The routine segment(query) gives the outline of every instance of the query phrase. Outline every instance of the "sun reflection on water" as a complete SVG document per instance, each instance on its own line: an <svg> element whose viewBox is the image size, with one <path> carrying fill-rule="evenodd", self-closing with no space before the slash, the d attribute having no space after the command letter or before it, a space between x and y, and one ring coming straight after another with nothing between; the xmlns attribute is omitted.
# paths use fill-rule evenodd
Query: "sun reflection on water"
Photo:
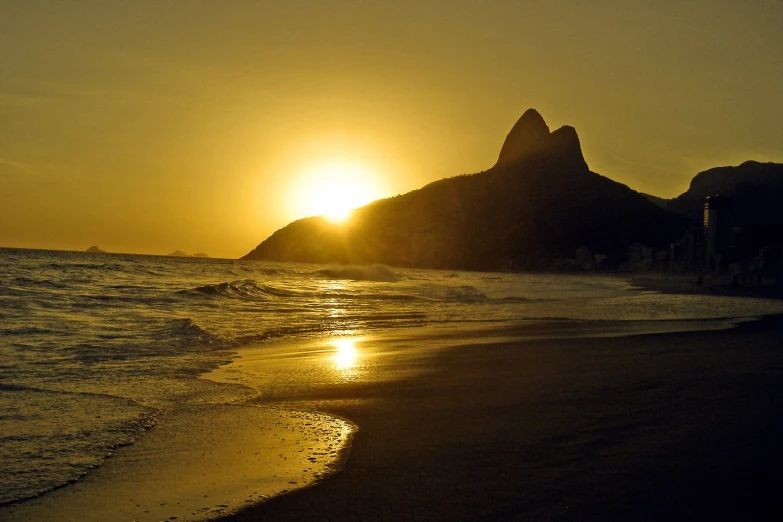
<svg viewBox="0 0 783 522"><path fill-rule="evenodd" d="M336 353L332 358L335 364L335 368L338 370L351 370L357 366L357 362L358 352L355 346L356 339L348 338L346 339L340 339L333 342L336 349Z"/></svg>

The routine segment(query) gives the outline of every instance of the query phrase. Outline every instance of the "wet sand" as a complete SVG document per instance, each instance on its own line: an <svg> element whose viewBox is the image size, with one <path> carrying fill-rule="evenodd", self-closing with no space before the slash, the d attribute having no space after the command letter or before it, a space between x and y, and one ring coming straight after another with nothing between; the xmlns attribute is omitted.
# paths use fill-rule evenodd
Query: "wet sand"
<svg viewBox="0 0 783 522"><path fill-rule="evenodd" d="M293 381L279 378L258 401L336 414L359 425L343 471L314 486L274 498L225 519L230 521L303 520L780 520L783 515L779 497L783 483L783 319L775 317L724 331L684 332L623 337L485 342L475 338L399 341L370 339L357 344L358 358L341 369L315 365ZM270 367L268 363L244 360L244 371ZM437 344L461 344L449 349L428 349Z"/></svg>
<svg viewBox="0 0 783 522"><path fill-rule="evenodd" d="M260 499L303 486L329 473L341 457L340 452L353 427L341 420L313 413L247 405L191 404L163 414L157 424L132 445L120 448L101 466L73 484L28 501L2 507L0 518L3 522L26 521L66 521L79 522L189 520L210 520L221 514L233 512Z"/></svg>
<svg viewBox="0 0 783 522"><path fill-rule="evenodd" d="M701 275L701 279L698 274L640 274L629 278L629 282L635 286L663 293L674 294L688 294L745 297L772 299L783 299L783 284L776 284L775 280L766 278L761 285L757 282L753 284L739 282L735 284L730 276Z"/></svg>

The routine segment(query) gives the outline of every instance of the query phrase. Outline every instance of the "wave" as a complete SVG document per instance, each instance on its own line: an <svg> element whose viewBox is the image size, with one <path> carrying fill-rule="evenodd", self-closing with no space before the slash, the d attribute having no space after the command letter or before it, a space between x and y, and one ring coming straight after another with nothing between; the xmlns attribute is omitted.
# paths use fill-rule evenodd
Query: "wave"
<svg viewBox="0 0 783 522"><path fill-rule="evenodd" d="M41 266L43 268L47 268L59 270L77 270L81 269L88 270L123 270L123 265L119 263L87 263L51 262Z"/></svg>
<svg viewBox="0 0 783 522"><path fill-rule="evenodd" d="M176 294L185 295L198 295L210 297L221 297L256 300L266 300L272 298L282 298L300 295L298 293L270 285L264 284L259 284L251 280L239 280L241 281L225 282L201 286L191 289L179 291Z"/></svg>
<svg viewBox="0 0 783 522"><path fill-rule="evenodd" d="M388 267L380 264L374 264L374 265L362 267L349 267L337 269L326 269L315 272L322 276L334 279L342 279L358 281L389 282L397 282L401 278Z"/></svg>
<svg viewBox="0 0 783 522"><path fill-rule="evenodd" d="M75 482L99 466L119 447L134 443L143 432L154 425L160 412L157 408L146 406L126 397L100 393L54 390L11 384L1 384L0 389L5 400L0 411L3 420L19 423L34 430L0 435L0 456L3 461L3 487L0 493L0 507L29 498L32 498ZM13 408L14 403L25 404L24 408ZM61 429L64 425L71 429Z"/></svg>
<svg viewBox="0 0 783 522"><path fill-rule="evenodd" d="M14 279L14 283L23 287L35 286L40 287L59 289L64 289L70 286L63 282L60 282L49 279L39 278L32 278L23 276L19 276Z"/></svg>
<svg viewBox="0 0 783 522"><path fill-rule="evenodd" d="M519 295L514 295L502 297L490 297L474 286L470 285L452 286L430 285L426 285L422 287L423 299L431 301L444 302L452 302L468 304L485 303L524 303L543 302L554 301L551 299L544 299L530 298Z"/></svg>
<svg viewBox="0 0 783 522"><path fill-rule="evenodd" d="M482 292L473 286L467 285L454 287L447 287L445 295L449 300L455 300L461 302L468 302L488 300L488 297Z"/></svg>
<svg viewBox="0 0 783 522"><path fill-rule="evenodd" d="M284 338L302 338L319 337L356 329L367 330L373 330L394 327L405 327L422 326L428 322L426 313L408 312L390 312L386 313L352 314L343 316L336 320L326 320L292 326L280 326L266 329L262 331L240 335L235 340L236 346L244 346Z"/></svg>
<svg viewBox="0 0 783 522"><path fill-rule="evenodd" d="M427 285L423 287L423 294L424 298L431 301L446 302L472 303L490 300L485 294L471 285L455 286Z"/></svg>
<svg viewBox="0 0 783 522"><path fill-rule="evenodd" d="M171 343L183 343L190 347L195 347L204 348L215 350L227 349L233 347L233 343L221 336L206 331L189 318L168 320L164 327L159 330L156 335L160 340Z"/></svg>
<svg viewBox="0 0 783 522"><path fill-rule="evenodd" d="M28 295L30 291L26 290L2 285L0 285L0 296L15 297L23 297Z"/></svg>
<svg viewBox="0 0 783 522"><path fill-rule="evenodd" d="M255 272L262 275L273 276L280 275L283 273L281 270L269 268L256 268Z"/></svg>
<svg viewBox="0 0 783 522"><path fill-rule="evenodd" d="M23 335L48 335L60 333L55 330L30 326L26 326L24 327L13 328L7 329L0 329L0 335L4 336Z"/></svg>
<svg viewBox="0 0 783 522"><path fill-rule="evenodd" d="M507 296L509 297L496 298L492 299L493 301L510 303L529 302L534 301L539 302L548 301L550 300L538 299L531 299L520 296Z"/></svg>

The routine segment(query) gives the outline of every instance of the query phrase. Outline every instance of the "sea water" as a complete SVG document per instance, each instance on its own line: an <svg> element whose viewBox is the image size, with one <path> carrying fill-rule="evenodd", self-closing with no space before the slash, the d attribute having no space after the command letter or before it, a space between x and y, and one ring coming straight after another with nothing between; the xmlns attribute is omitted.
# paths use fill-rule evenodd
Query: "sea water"
<svg viewBox="0 0 783 522"><path fill-rule="evenodd" d="M77 480L99 465L117 448L140 438L159 413L182 401L232 402L242 398L236 387L214 385L206 398L198 376L229 361L234 348L333 336L359 336L375 331L422 327L498 327L540 321L558 321L564 325L594 321L662 323L667 321L731 319L783 312L783 302L729 297L668 295L645 291L615 277L463 272L403 269L381 266L341 267L283 263L8 249L0 250L0 505L39 495Z"/></svg>

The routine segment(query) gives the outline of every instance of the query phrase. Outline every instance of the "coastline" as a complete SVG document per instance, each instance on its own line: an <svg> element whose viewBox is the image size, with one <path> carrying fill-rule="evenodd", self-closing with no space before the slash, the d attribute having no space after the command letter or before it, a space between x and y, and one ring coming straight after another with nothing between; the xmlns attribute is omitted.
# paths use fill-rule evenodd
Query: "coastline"
<svg viewBox="0 0 783 522"><path fill-rule="evenodd" d="M101 465L79 480L37 497L2 506L1 519L8 522L42 520L81 521L132 520L136 521L183 520L197 521L211 520L222 514L234 512L251 503L313 483L332 473L345 457L345 448L355 427L346 421L318 413L242 403L234 404L212 404L208 402L188 403L162 413L157 423L133 444L119 448Z"/></svg>
<svg viewBox="0 0 783 522"><path fill-rule="evenodd" d="M314 486L279 496L220 520L236 522L262 520L579 520L778 519L777 493L783 485L783 420L779 416L783 403L783 316L770 316L726 330L686 332L595 338L471 341L466 345L428 351L426 343L413 350L395 341L365 342L370 367L364 377L336 382L319 381L301 388L280 387L276 393L255 399L346 418L359 425L343 470Z"/></svg>
<svg viewBox="0 0 783 522"><path fill-rule="evenodd" d="M240 385L246 398L254 388L258 395L234 404L213 404L208 397L181 406L131 446L118 449L109 461L80 481L33 500L3 507L6 520L175 520L400 520L477 520L482 519L604 520L701 518L703 512L717 520L752 516L760 521L772 506L772 489L783 486L783 456L775 443L783 437L783 421L774 418L783 404L783 354L777 347L783 337L783 315L749 319L630 321L533 320L510 326L391 330L360 337L272 343L240 350L233 362L202 375L203 386ZM693 488L705 483L721 494L708 496ZM340 444L334 442L334 422L344 427ZM726 505L734 497L746 500Z"/></svg>
<svg viewBox="0 0 783 522"><path fill-rule="evenodd" d="M774 285L768 281L763 285L744 285L734 284L730 276L717 276L707 275L701 276L701 285L699 282L700 276L696 274L640 274L627 277L629 283L636 287L667 294L683 294L706 295L774 299L783 299L783 285Z"/></svg>
<svg viewBox="0 0 783 522"><path fill-rule="evenodd" d="M84 276L73 294L84 296L80 313L103 327L68 337L72 321L49 324L57 314L19 315L15 328L33 365L17 381L50 395L47 359L36 359L35 348L53 348L51 355L80 363L61 368L73 381L63 381L62 394L47 402L25 401L29 415L48 423L55 437L26 437L31 444L10 455L6 484L31 474L46 484L46 458L62 470L90 469L77 480L54 482L56 489L33 500L0 506L0 520L210 520L277 495L287 499L295 487L318 492L362 463L358 481L336 491L313 510L291 518L336 517L335 505L353 510L364 501L366 510L346 517L395 518L397 502L410 517L438 518L433 506L444 506L443 518L509 518L520 513L553 518L560 508L549 499L543 512L521 500L518 483L541 496L542 476L521 476L519 470L547 469L565 483L581 469L563 470L564 461L591 459L592 446L581 447L581 437L603 428L593 445L610 457L623 437L661 455L634 431L602 418L602 409L619 395L631 406L658 392L661 405L673 394L689 405L713 388L704 367L726 373L738 361L763 381L782 368L765 351L746 363L748 346L734 345L729 363L710 352L737 336L728 328L783 309L783 301L714 296L718 282L706 281L711 296L662 294L637 288L613 275L517 276L479 273L416 273L396 284L323 280L312 273L274 266L268 281L246 267L224 267L208 274L187 272L174 298L166 279L184 268L160 272L161 280L140 286L134 274L162 269L136 261L104 267L71 259L32 256L27 271L42 263L64 273L69 266ZM160 412L157 424L128 446L108 443L98 452L88 445L117 426L114 411L128 396ZM113 279L118 271L136 283L105 294L91 283L96 272ZM541 463L530 456L552 446L544 432L569 445ZM692 339L699 360L668 353L685 339ZM753 324L780 345L780 330L769 317ZM43 293L36 301L42 310L68 310L53 295ZM750 392L740 416L778 392ZM494 484L494 492L471 491L470 483L491 483L499 472L513 485ZM656 426L643 416L660 405L649 404L638 413L631 407L635 423ZM707 405L722 418L724 405L707 394ZM13 422L14 400L7 397L4 413ZM232 364L226 349L246 345ZM677 440L677 428L657 434L657 438ZM734 429L738 436L745 437L752 420ZM383 488L404 499L386 503ZM459 507L452 507L448 491L460 493ZM638 343L654 338L653 348L639 351ZM80 455L107 457L83 465ZM109 391L110 401L87 400ZM548 419L544 406L553 408L560 416ZM747 381L729 388L745 394ZM232 282L240 273L248 276L247 284ZM754 328L743 324L742 343ZM363 431L349 451L355 429ZM5 374L13 378L13 355ZM137 291L146 298L126 300ZM671 368L655 366L668 358ZM650 389L637 383L655 380Z"/></svg>

